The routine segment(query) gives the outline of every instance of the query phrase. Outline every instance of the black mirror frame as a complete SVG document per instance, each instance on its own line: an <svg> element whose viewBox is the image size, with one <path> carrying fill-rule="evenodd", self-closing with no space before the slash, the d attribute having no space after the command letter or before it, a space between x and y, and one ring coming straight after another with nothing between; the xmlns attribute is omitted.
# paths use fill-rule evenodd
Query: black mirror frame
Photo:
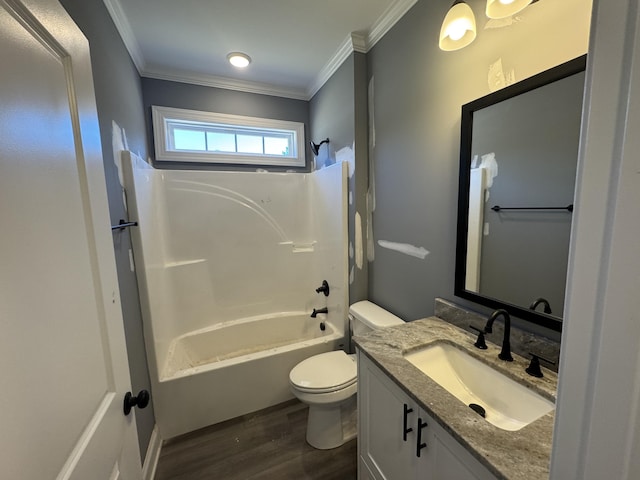
<svg viewBox="0 0 640 480"><path fill-rule="evenodd" d="M512 315L557 332L562 331L562 320L556 317L504 302L494 298L481 295L465 289L469 197L473 118L473 112L586 70L586 55L584 55L546 71L473 101L462 106L461 121L461 136L457 228L456 258L455 271L454 295L479 304L496 309L501 308L506 310Z"/></svg>

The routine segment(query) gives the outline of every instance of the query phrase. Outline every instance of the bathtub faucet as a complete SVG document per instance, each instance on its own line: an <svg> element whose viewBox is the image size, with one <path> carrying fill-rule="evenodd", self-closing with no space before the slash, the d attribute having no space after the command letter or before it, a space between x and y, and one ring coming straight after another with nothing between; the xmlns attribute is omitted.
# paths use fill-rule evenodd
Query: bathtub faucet
<svg viewBox="0 0 640 480"><path fill-rule="evenodd" d="M311 314L311 318L316 318L317 314L322 313L327 314L328 312L327 306L323 308L317 309L313 309L313 312Z"/></svg>

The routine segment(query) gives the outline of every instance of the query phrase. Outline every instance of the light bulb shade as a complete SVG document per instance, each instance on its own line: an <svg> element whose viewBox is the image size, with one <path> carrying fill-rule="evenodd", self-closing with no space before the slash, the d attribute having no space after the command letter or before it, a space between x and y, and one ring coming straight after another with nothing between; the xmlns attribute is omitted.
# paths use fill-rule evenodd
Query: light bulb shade
<svg viewBox="0 0 640 480"><path fill-rule="evenodd" d="M486 16L492 19L498 19L511 16L519 12L532 3L532 0L487 0L486 9Z"/></svg>
<svg viewBox="0 0 640 480"><path fill-rule="evenodd" d="M450 9L446 15L441 28L439 40L439 46L441 50L448 51L458 50L470 44L476 38L476 24L475 17L471 8L463 1L457 1Z"/></svg>

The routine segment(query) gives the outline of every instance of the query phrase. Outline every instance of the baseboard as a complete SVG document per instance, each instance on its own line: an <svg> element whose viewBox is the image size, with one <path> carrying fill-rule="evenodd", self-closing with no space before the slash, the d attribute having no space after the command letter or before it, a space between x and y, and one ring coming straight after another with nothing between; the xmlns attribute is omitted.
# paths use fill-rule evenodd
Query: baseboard
<svg viewBox="0 0 640 480"><path fill-rule="evenodd" d="M142 473L143 480L153 480L155 476L162 445L162 439L158 431L157 425L155 425L150 438L143 466Z"/></svg>

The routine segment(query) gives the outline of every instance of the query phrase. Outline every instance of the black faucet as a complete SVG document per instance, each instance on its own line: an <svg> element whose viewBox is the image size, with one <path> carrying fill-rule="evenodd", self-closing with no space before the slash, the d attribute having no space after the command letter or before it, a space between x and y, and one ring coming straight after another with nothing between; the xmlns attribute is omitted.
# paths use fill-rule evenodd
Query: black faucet
<svg viewBox="0 0 640 480"><path fill-rule="evenodd" d="M314 309L310 316L312 317L310 318L316 318L317 314L324 313L322 314L327 314L328 312L328 308L326 307L322 307L324 308L316 309L318 310Z"/></svg>
<svg viewBox="0 0 640 480"><path fill-rule="evenodd" d="M543 304L544 306L544 313L547 314L551 314L552 312L549 302L544 298L543 297L539 297L530 305L529 309L534 310L535 310L538 305Z"/></svg>
<svg viewBox="0 0 640 480"><path fill-rule="evenodd" d="M504 334L503 338L502 349L498 356L502 361L513 361L510 344L510 315L505 309L498 309L493 312L487 321L484 331L486 333L492 333L492 327L493 323L497 317L502 316L504 317Z"/></svg>
<svg viewBox="0 0 640 480"><path fill-rule="evenodd" d="M530 353L532 359L529 366L525 369L526 373L530 375L535 377L542 378L543 376L540 365L540 359L552 365L555 365L555 362L547 359L536 354Z"/></svg>
<svg viewBox="0 0 640 480"><path fill-rule="evenodd" d="M485 350L488 348L486 344L485 337L485 331L478 328L470 324L470 328L478 332L478 337L474 345L476 348Z"/></svg>
<svg viewBox="0 0 640 480"><path fill-rule="evenodd" d="M324 293L325 296L329 296L330 292L330 288L328 283L326 280L322 280L322 285L318 288L316 290L317 293Z"/></svg>

